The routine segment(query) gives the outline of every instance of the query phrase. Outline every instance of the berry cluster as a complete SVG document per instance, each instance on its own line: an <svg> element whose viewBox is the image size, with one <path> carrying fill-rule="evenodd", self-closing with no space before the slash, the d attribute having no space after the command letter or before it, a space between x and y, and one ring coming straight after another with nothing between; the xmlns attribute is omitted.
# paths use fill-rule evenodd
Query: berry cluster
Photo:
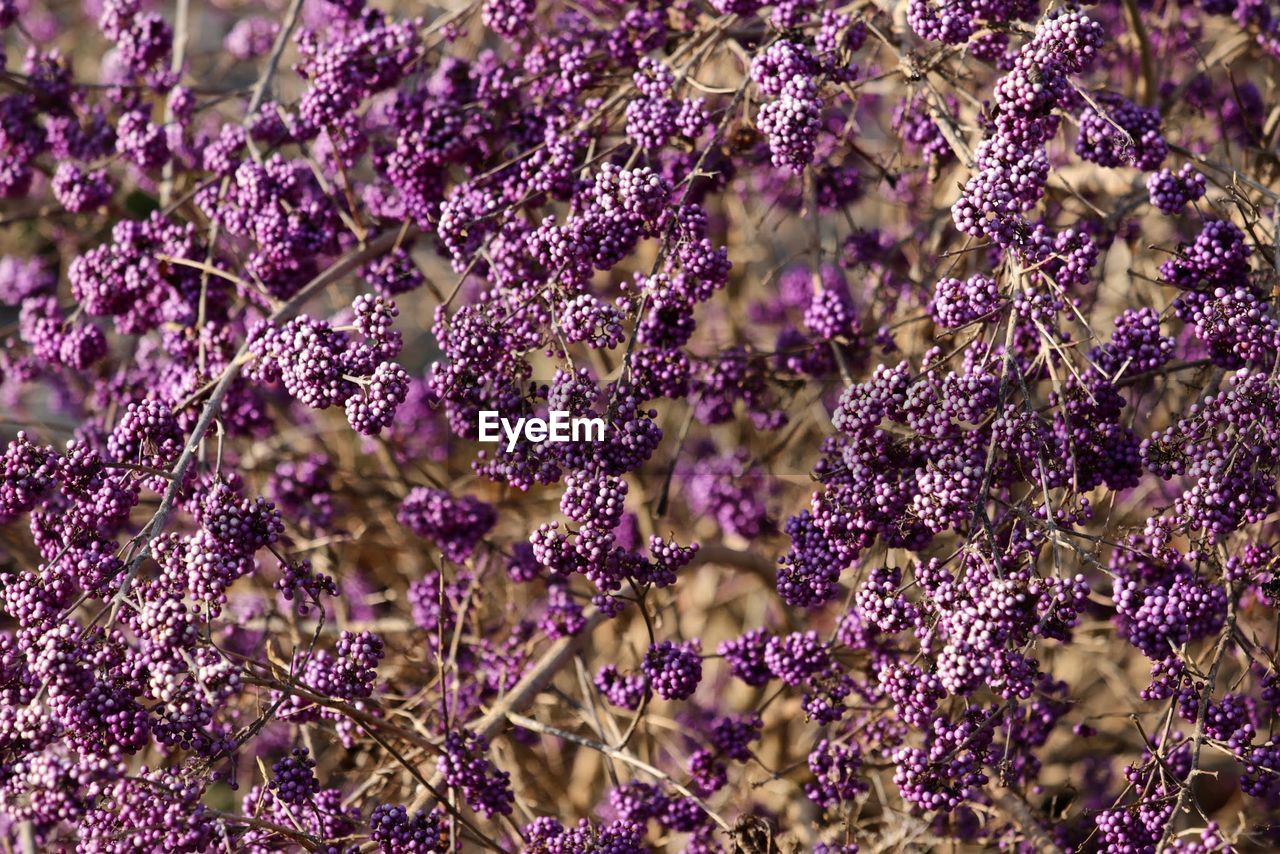
<svg viewBox="0 0 1280 854"><path fill-rule="evenodd" d="M604 2L599 0L188 2L0 0L0 641L0 846L6 850L432 852L852 851L890 848L1197 852L1280 847L1280 656L1274 627L1280 595L1280 400L1274 92L1280 16L1261 0L1052 4L1026 0ZM491 444L482 422L533 425L566 414L592 427L563 441L524 429Z"/></svg>

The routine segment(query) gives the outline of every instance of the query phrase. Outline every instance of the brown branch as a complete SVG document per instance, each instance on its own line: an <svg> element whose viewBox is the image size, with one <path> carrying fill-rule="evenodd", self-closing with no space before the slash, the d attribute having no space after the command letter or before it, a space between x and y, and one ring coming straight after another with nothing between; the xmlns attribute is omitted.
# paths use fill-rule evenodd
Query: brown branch
<svg viewBox="0 0 1280 854"><path fill-rule="evenodd" d="M506 717L512 724L531 731L553 736L597 751L608 757L632 766L659 780L663 781L678 793L694 802L714 821L726 832L732 832L731 826L702 800L686 787L676 781L667 774L626 751L615 748L543 723L515 712L507 712Z"/></svg>
<svg viewBox="0 0 1280 854"><path fill-rule="evenodd" d="M1155 67L1151 43L1136 0L1124 0L1124 5L1129 17L1131 26L1138 41L1142 74L1139 90L1139 98L1143 106L1150 106L1158 90Z"/></svg>
<svg viewBox="0 0 1280 854"><path fill-rule="evenodd" d="M1191 783L1199 768L1201 750L1207 738L1205 731L1208 708L1212 699L1218 674L1236 626L1236 589L1228 586L1228 616L1216 644L1211 665L1199 698L1196 723L1192 743L1191 769L1187 776L1187 784L1181 787L1156 851L1165 851L1172 837L1179 815L1185 808L1188 798L1194 799Z"/></svg>
<svg viewBox="0 0 1280 854"><path fill-rule="evenodd" d="M278 67L282 55L300 15L303 0L292 0L285 14L285 19L276 38L263 73L255 85L250 101L245 113L245 122L251 120L264 100L271 81Z"/></svg>
<svg viewBox="0 0 1280 854"><path fill-rule="evenodd" d="M269 833L279 835L292 840L309 851L319 850L320 846L315 837L300 831L251 816L239 815L216 810L208 810L216 817L225 822L240 824Z"/></svg>
<svg viewBox="0 0 1280 854"><path fill-rule="evenodd" d="M776 561L759 551L734 549L719 543L701 543L689 567L692 569L711 564L727 566L746 571L758 577L771 587L776 586Z"/></svg>
<svg viewBox="0 0 1280 854"><path fill-rule="evenodd" d="M507 722L507 715L527 708L564 666L588 641L592 632L604 619L604 615L597 609L592 608L586 613L584 628L575 635L556 641L544 654L538 663L510 692L505 695L482 717L467 727L486 742L491 740ZM434 805L434 798L429 791L418 796L408 809L411 813ZM439 786L442 779L438 772L431 780L432 786Z"/></svg>
<svg viewBox="0 0 1280 854"><path fill-rule="evenodd" d="M439 752L440 746L415 733L394 725L385 719L374 716L347 703L311 691L294 683L248 675L243 675L241 680L246 684L254 685L292 695L316 705L331 709L345 716L365 728L376 727L418 747L435 752Z"/></svg>
<svg viewBox="0 0 1280 854"><path fill-rule="evenodd" d="M998 790L992 792L993 803L1017 822L1020 830L1040 854L1061 854L1061 850L1034 814L1029 804L1020 796L1009 790Z"/></svg>

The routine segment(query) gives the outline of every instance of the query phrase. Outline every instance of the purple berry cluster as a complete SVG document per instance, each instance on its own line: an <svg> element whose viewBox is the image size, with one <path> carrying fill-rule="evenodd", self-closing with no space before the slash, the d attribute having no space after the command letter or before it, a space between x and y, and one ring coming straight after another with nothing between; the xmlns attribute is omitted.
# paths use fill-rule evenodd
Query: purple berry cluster
<svg viewBox="0 0 1280 854"><path fill-rule="evenodd" d="M1280 14L1261 0L1084 4L1010 0L609 2L586 0L211 2L0 0L0 846L9 851L724 852L919 850L1202 852L1280 848L1280 543L1280 333L1274 97Z"/></svg>

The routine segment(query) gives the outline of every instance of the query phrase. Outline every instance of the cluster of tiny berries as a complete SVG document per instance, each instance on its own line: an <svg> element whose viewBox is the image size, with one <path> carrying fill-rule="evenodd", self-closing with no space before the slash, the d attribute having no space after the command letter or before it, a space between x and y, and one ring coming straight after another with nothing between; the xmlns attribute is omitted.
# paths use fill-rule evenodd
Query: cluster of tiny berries
<svg viewBox="0 0 1280 854"><path fill-rule="evenodd" d="M926 849L1207 852L1280 847L1280 654L1274 629L1280 596L1280 328L1275 113L1280 11L1262 0L1082 4L1033 0L636 0L483 0L440 4L323 0L280 3L0 0L0 846L7 850L620 853ZM481 423L532 424L559 412L603 429L553 442L518 431L490 444Z"/></svg>

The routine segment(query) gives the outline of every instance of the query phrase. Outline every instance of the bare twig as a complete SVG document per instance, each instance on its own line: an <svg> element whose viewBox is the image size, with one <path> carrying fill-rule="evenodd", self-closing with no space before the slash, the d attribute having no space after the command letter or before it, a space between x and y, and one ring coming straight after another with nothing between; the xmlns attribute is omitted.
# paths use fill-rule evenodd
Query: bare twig
<svg viewBox="0 0 1280 854"><path fill-rule="evenodd" d="M296 25L303 5L303 0L292 0L286 11L284 21L277 35L263 72L254 87L245 115L246 123L252 120L263 101L278 67L281 57Z"/></svg>
<svg viewBox="0 0 1280 854"><path fill-rule="evenodd" d="M732 830L731 826L702 800L687 788L660 770L629 753L549 725L543 724L529 717L513 712L508 712L505 717L512 723L522 728L563 739L597 751L608 757L632 766L659 780L664 782L681 795L693 801L723 830L728 832Z"/></svg>
<svg viewBox="0 0 1280 854"><path fill-rule="evenodd" d="M485 742L492 739L507 722L508 713L525 709L588 641L592 630L604 620L604 615L598 609L591 609L585 615L585 626L576 634L556 641L543 655L541 659L508 694L504 696L482 717L467 727ZM432 796L429 792L420 794L409 808L410 812L429 807L432 803ZM441 778L438 774L431 779L433 786L438 786Z"/></svg>

